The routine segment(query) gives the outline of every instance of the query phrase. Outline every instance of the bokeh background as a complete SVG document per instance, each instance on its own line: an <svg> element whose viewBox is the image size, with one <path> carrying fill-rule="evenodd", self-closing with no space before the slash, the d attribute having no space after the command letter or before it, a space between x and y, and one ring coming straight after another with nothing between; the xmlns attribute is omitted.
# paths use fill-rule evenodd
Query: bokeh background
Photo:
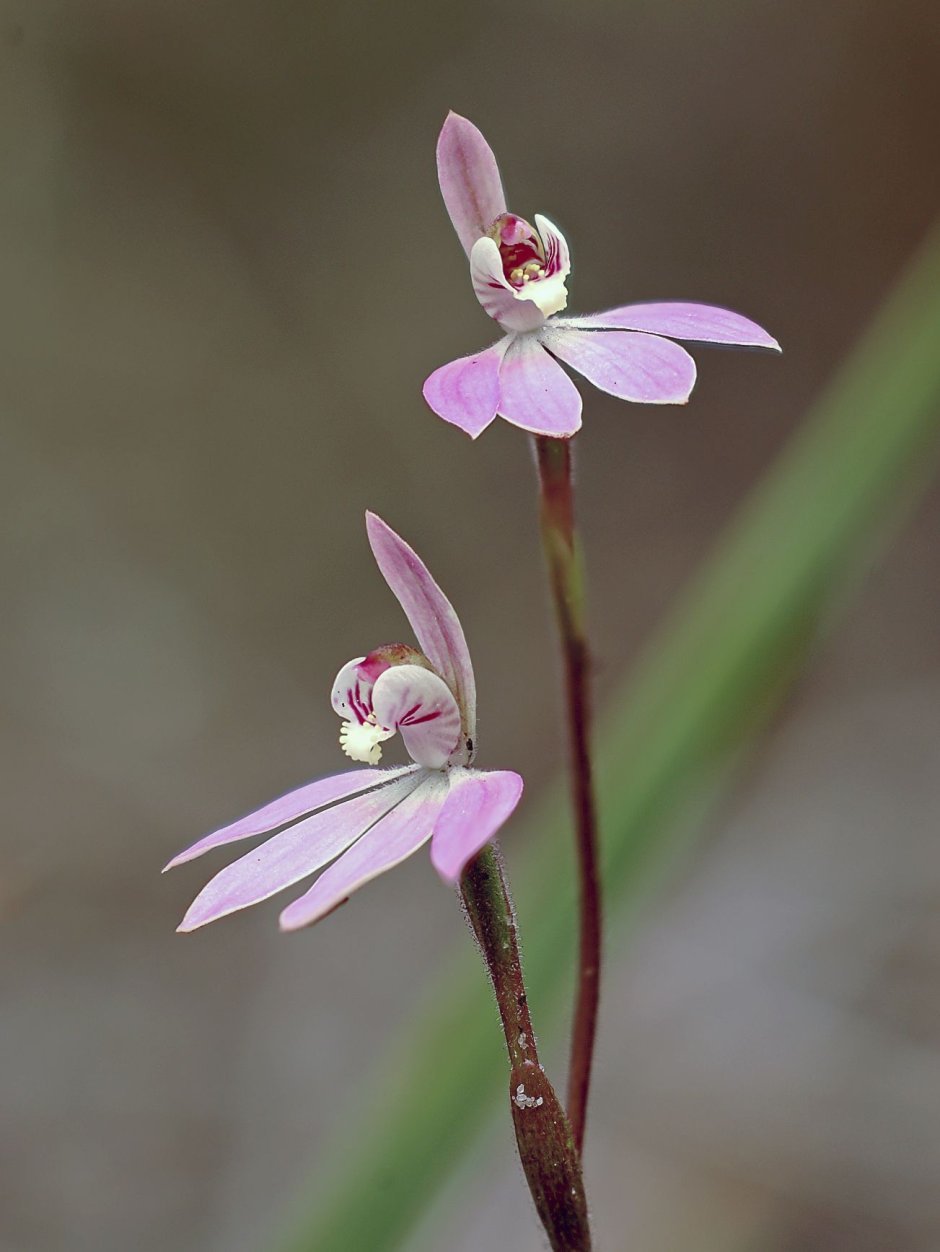
<svg viewBox="0 0 940 1252"><path fill-rule="evenodd" d="M766 324L786 346L784 358L699 351L700 383L688 409L632 408L592 391L579 450L580 509L589 557L600 705L873 312L940 207L940 8L930 0L687 4L681 0L322 4L312 0L5 0L0 6L0 251L2 338L3 807L0 860L0 1247L5 1252L249 1252L266 1247L330 1156L369 1071L450 949L467 942L459 910L419 856L308 934L279 936L275 901L186 938L173 927L212 866L201 862L163 879L158 868L194 836L310 777L342 767L327 687L341 661L407 629L368 556L361 513L372 506L418 547L463 614L482 689L482 764L521 768L534 795L559 769L558 691L534 517L533 475L523 435L498 422L475 447L424 410L418 388L432 367L490 341L436 187L432 150L448 107L473 117L497 149L514 210L549 213L572 242L571 309L590 311L637 298L695 298L732 306ZM872 568L698 849L651 906L631 945L611 952L587 1167L600 1247L645 1252L762 1247L777 1252L930 1252L940 1246L940 850L940 673L936 490ZM408 1246L461 1252L542 1247L505 1125L501 1124Z"/></svg>

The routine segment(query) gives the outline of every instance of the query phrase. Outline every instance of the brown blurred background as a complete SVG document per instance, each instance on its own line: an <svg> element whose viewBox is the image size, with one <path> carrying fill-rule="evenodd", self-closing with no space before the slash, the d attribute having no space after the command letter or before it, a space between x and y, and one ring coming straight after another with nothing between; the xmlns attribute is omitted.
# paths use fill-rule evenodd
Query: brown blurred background
<svg viewBox="0 0 940 1252"><path fill-rule="evenodd" d="M520 767L534 792L558 769L558 704L524 436L498 422L475 447L424 410L418 388L430 369L495 337L475 301L435 183L433 143L449 106L475 119L495 146L516 212L546 211L567 232L575 262L570 308L588 311L640 298L695 298L739 308L781 337L784 358L699 351L700 384L687 410L639 408L587 391L580 492L604 698L882 298L940 207L940 8L932 0L689 4L580 0L454 5L258 0L6 0L0 4L0 257L2 325L3 831L0 842L0 1249L4 1252L253 1252L266 1246L356 1105L356 1085L450 947L466 942L459 912L422 857L362 893L323 928L287 939L276 932L276 901L184 939L173 928L211 864L158 875L169 855L201 833L301 781L342 767L327 687L342 660L406 630L368 555L361 512L372 506L417 546L458 605L473 647L482 699L482 764ZM940 1246L940 852L940 682L936 491L866 581L712 835L627 949L612 950L588 1166L601 1249L930 1252ZM409 1246L462 1252L541 1247L504 1125Z"/></svg>

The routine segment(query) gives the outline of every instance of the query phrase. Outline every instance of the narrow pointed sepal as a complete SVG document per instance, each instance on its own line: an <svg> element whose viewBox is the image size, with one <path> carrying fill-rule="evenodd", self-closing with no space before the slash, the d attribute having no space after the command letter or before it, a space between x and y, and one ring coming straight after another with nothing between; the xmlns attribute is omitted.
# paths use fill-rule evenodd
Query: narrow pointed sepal
<svg viewBox="0 0 940 1252"><path fill-rule="evenodd" d="M475 735L476 707L475 681L470 656L462 626L452 605L414 550L376 514L368 512L366 516L368 539L380 571L405 612L422 651L455 695L461 714L464 732L471 741Z"/></svg>
<svg viewBox="0 0 940 1252"><path fill-rule="evenodd" d="M560 319L558 324L577 329L614 329L639 331L685 341L708 344L758 348L780 352L780 344L763 327L736 312L721 307L691 302L665 301L633 304L593 314Z"/></svg>
<svg viewBox="0 0 940 1252"><path fill-rule="evenodd" d="M317 780L288 793L230 824L202 838L172 858L164 868L163 872L196 858L217 847L268 832L335 802L372 789L412 771L413 765L388 770L378 769L355 770Z"/></svg>
<svg viewBox="0 0 940 1252"><path fill-rule="evenodd" d="M387 812L332 865L321 875L307 892L285 908L279 917L281 930L292 931L308 926L325 917L367 882L397 865L417 851L431 836L435 821L446 796L447 786L445 776L433 773L425 776L413 791Z"/></svg>
<svg viewBox="0 0 940 1252"><path fill-rule="evenodd" d="M311 875L356 842L359 838L421 785L415 777L405 777L311 816L276 835L226 867L213 877L194 900L178 928L179 932L188 932L266 899Z"/></svg>
<svg viewBox="0 0 940 1252"><path fill-rule="evenodd" d="M460 115L450 111L441 130L437 147L437 164L440 187L447 210L461 243L468 255L476 242L506 209L505 197L495 156L485 138L476 126Z"/></svg>

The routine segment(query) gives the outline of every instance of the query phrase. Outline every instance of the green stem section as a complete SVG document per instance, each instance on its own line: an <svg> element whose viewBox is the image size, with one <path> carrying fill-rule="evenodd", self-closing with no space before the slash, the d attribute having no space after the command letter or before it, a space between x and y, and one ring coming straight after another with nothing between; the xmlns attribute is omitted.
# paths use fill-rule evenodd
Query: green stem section
<svg viewBox="0 0 940 1252"><path fill-rule="evenodd" d="M498 847L490 845L470 864L462 877L460 887L467 918L477 940L496 998L510 1063L509 1097L519 1156L538 1212L554 1252L590 1252L591 1243L580 1163L568 1119L540 1063L523 979L515 916Z"/></svg>
<svg viewBox="0 0 940 1252"><path fill-rule="evenodd" d="M579 880L579 953L577 988L572 1030L567 1102L568 1113L578 1151L582 1151L598 1013L601 952L601 898L598 868L597 822L590 748L590 661L585 622L582 562L575 529L571 441L538 436L534 437L540 485L540 521L563 658L572 793Z"/></svg>

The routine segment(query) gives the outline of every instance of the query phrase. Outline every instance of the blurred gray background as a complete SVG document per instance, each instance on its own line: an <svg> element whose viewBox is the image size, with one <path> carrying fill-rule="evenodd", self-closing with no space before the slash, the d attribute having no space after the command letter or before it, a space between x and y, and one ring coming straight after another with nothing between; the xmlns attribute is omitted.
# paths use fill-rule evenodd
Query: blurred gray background
<svg viewBox="0 0 940 1252"><path fill-rule="evenodd" d="M418 547L459 608L475 655L482 713L481 764L519 767L533 793L559 769L558 689L537 544L529 451L522 434L499 422L474 446L423 409L419 384L435 366L492 340L438 194L432 154L448 107L474 118L497 149L514 211L547 213L566 230L574 258L570 308L588 311L643 298L693 298L732 306L762 322L785 343L784 358L699 351L700 382L688 409L639 408L590 392L578 475L599 658L599 699L620 676L882 298L940 206L940 9L932 0L689 4L580 0L454 5L255 0L5 0L0 5L0 256L2 331L3 824L0 845L0 1240L1 1252L253 1252L266 1247L356 1107L357 1086L450 948L466 942L460 911L421 857L368 888L324 926L288 939L276 931L277 900L186 938L173 928L213 864L158 875L168 856L203 832L311 777L342 768L327 688L341 661L408 630L368 556L361 513L371 506ZM627 947L611 950L587 1169L601 1249L930 1252L940 1246L940 851L940 670L935 491L870 574L702 848ZM539 1249L506 1124L414 1236L414 1249Z"/></svg>

